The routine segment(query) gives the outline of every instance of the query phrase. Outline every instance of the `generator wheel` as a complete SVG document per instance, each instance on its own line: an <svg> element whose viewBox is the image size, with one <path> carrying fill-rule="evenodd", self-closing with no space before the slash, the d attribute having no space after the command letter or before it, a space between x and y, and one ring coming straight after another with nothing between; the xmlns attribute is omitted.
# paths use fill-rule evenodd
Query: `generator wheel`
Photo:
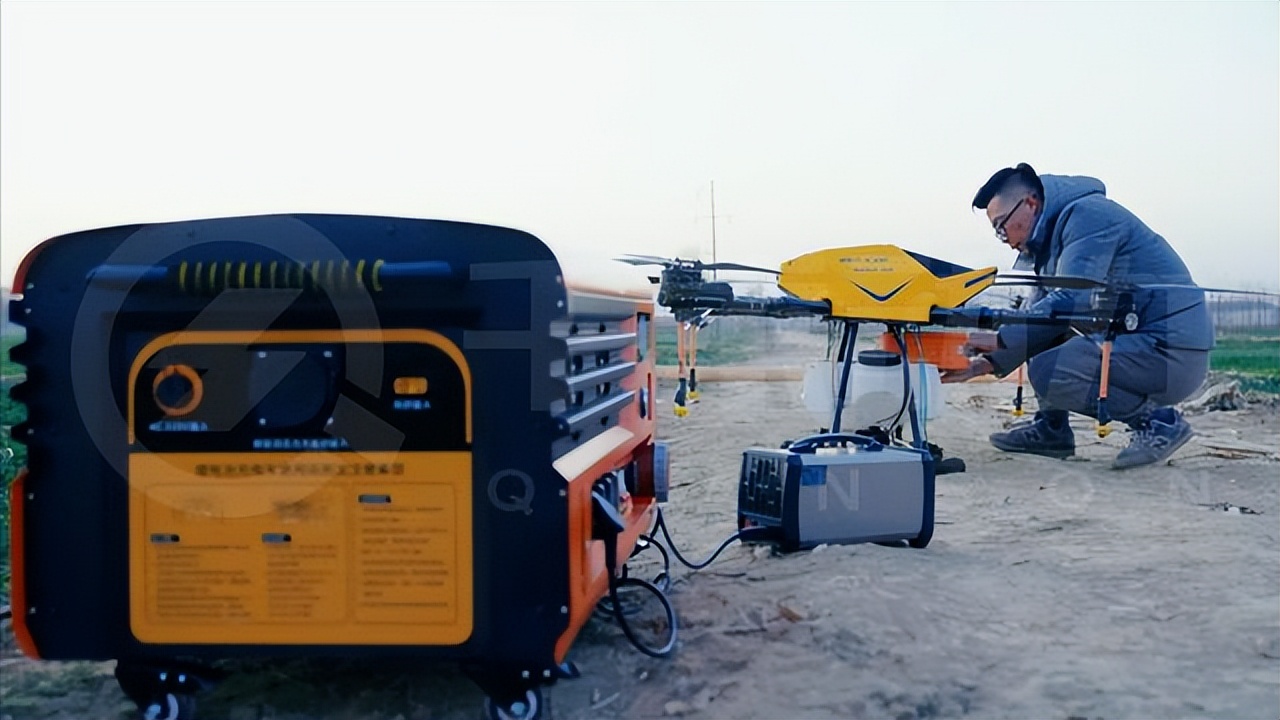
<svg viewBox="0 0 1280 720"><path fill-rule="evenodd" d="M154 700L146 706L139 706L139 717L143 720L195 720L196 700L194 695L182 693L165 693L164 695Z"/></svg>
<svg viewBox="0 0 1280 720"><path fill-rule="evenodd" d="M488 720L539 720L542 716L542 707L543 701L541 689L535 687L527 690L523 699L515 701L509 706L504 708L490 697L486 697L484 701L484 717Z"/></svg>

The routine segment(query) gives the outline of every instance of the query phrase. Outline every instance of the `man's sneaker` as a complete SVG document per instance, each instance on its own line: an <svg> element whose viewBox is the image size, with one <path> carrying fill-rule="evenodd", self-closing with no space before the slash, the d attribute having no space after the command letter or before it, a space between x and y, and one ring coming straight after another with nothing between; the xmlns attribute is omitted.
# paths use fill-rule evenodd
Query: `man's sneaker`
<svg viewBox="0 0 1280 720"><path fill-rule="evenodd" d="M1051 422L1042 410L1037 413L1033 421L1013 428L1005 432L994 433L990 437L991 444L1002 451L1032 454L1061 459L1074 455L1075 446L1073 433L1065 417L1054 418L1060 422Z"/></svg>
<svg viewBox="0 0 1280 720"><path fill-rule="evenodd" d="M1191 427L1174 408L1161 408L1151 413L1143 422L1132 426L1132 436L1129 445L1118 454L1111 466L1115 469L1125 469L1165 461L1194 435Z"/></svg>

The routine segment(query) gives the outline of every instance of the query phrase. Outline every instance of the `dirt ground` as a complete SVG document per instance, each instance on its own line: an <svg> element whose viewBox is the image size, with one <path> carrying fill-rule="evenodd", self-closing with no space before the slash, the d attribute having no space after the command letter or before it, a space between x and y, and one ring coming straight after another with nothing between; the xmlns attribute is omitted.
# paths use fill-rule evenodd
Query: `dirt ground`
<svg viewBox="0 0 1280 720"><path fill-rule="evenodd" d="M1031 718L1280 718L1280 416L1274 402L1190 417L1198 435L1167 464L1118 472L1107 467L1128 433L1097 439L1087 418L1077 425L1078 457L1064 461L1002 454L987 443L986 436L1008 422L1012 386L1000 382L948 386L946 415L929 424L930 439L967 463L967 472L938 478L935 538L925 550L856 544L780 556L763 547L732 546L702 572L673 567L672 599L679 615L679 645L673 657L653 660L632 649L616 624L593 619L569 653L583 675L546 689L545 717L571 720L593 718ZM684 419L662 404L661 435L671 443L673 488L664 512L678 546L688 558L702 558L735 530L737 470L744 448L770 446L814 432L818 423L801 408L798 381L703 383L701 400ZM448 720L480 717L482 695L453 668L294 663L241 665L238 673L201 700L201 718L275 719ZM125 718L131 710L111 680L111 663L38 664L14 657L10 641L0 665L0 718ZM673 385L664 380L659 397L669 400Z"/></svg>

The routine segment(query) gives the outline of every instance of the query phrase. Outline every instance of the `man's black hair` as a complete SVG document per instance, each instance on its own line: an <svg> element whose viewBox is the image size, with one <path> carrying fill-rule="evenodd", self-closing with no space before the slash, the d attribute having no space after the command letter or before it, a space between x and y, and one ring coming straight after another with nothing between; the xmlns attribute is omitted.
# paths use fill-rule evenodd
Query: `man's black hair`
<svg viewBox="0 0 1280 720"><path fill-rule="evenodd" d="M973 207L980 209L986 209L993 198L1011 190L1019 189L1035 193L1036 197L1043 199L1043 185L1033 168L1026 163L1020 163L1015 167L1006 167L996 172L978 191L973 200Z"/></svg>

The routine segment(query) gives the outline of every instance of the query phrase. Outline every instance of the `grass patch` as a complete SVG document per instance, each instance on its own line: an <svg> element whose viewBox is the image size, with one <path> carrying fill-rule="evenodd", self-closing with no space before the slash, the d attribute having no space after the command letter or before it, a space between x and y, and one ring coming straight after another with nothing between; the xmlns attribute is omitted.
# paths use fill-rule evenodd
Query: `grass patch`
<svg viewBox="0 0 1280 720"><path fill-rule="evenodd" d="M752 355L752 333L731 323L717 322L698 332L697 361L700 366L728 365L747 361ZM674 324L657 326L656 333L657 365L678 365L676 329Z"/></svg>
<svg viewBox="0 0 1280 720"><path fill-rule="evenodd" d="M1210 356L1210 369L1214 371L1266 376L1280 379L1280 336L1252 335L1219 337L1216 341L1216 346Z"/></svg>
<svg viewBox="0 0 1280 720"><path fill-rule="evenodd" d="M1216 339L1216 345L1210 356L1210 371L1220 373L1239 381L1241 390L1246 393L1280 394L1280 329L1267 329L1254 330L1247 334L1221 336Z"/></svg>

